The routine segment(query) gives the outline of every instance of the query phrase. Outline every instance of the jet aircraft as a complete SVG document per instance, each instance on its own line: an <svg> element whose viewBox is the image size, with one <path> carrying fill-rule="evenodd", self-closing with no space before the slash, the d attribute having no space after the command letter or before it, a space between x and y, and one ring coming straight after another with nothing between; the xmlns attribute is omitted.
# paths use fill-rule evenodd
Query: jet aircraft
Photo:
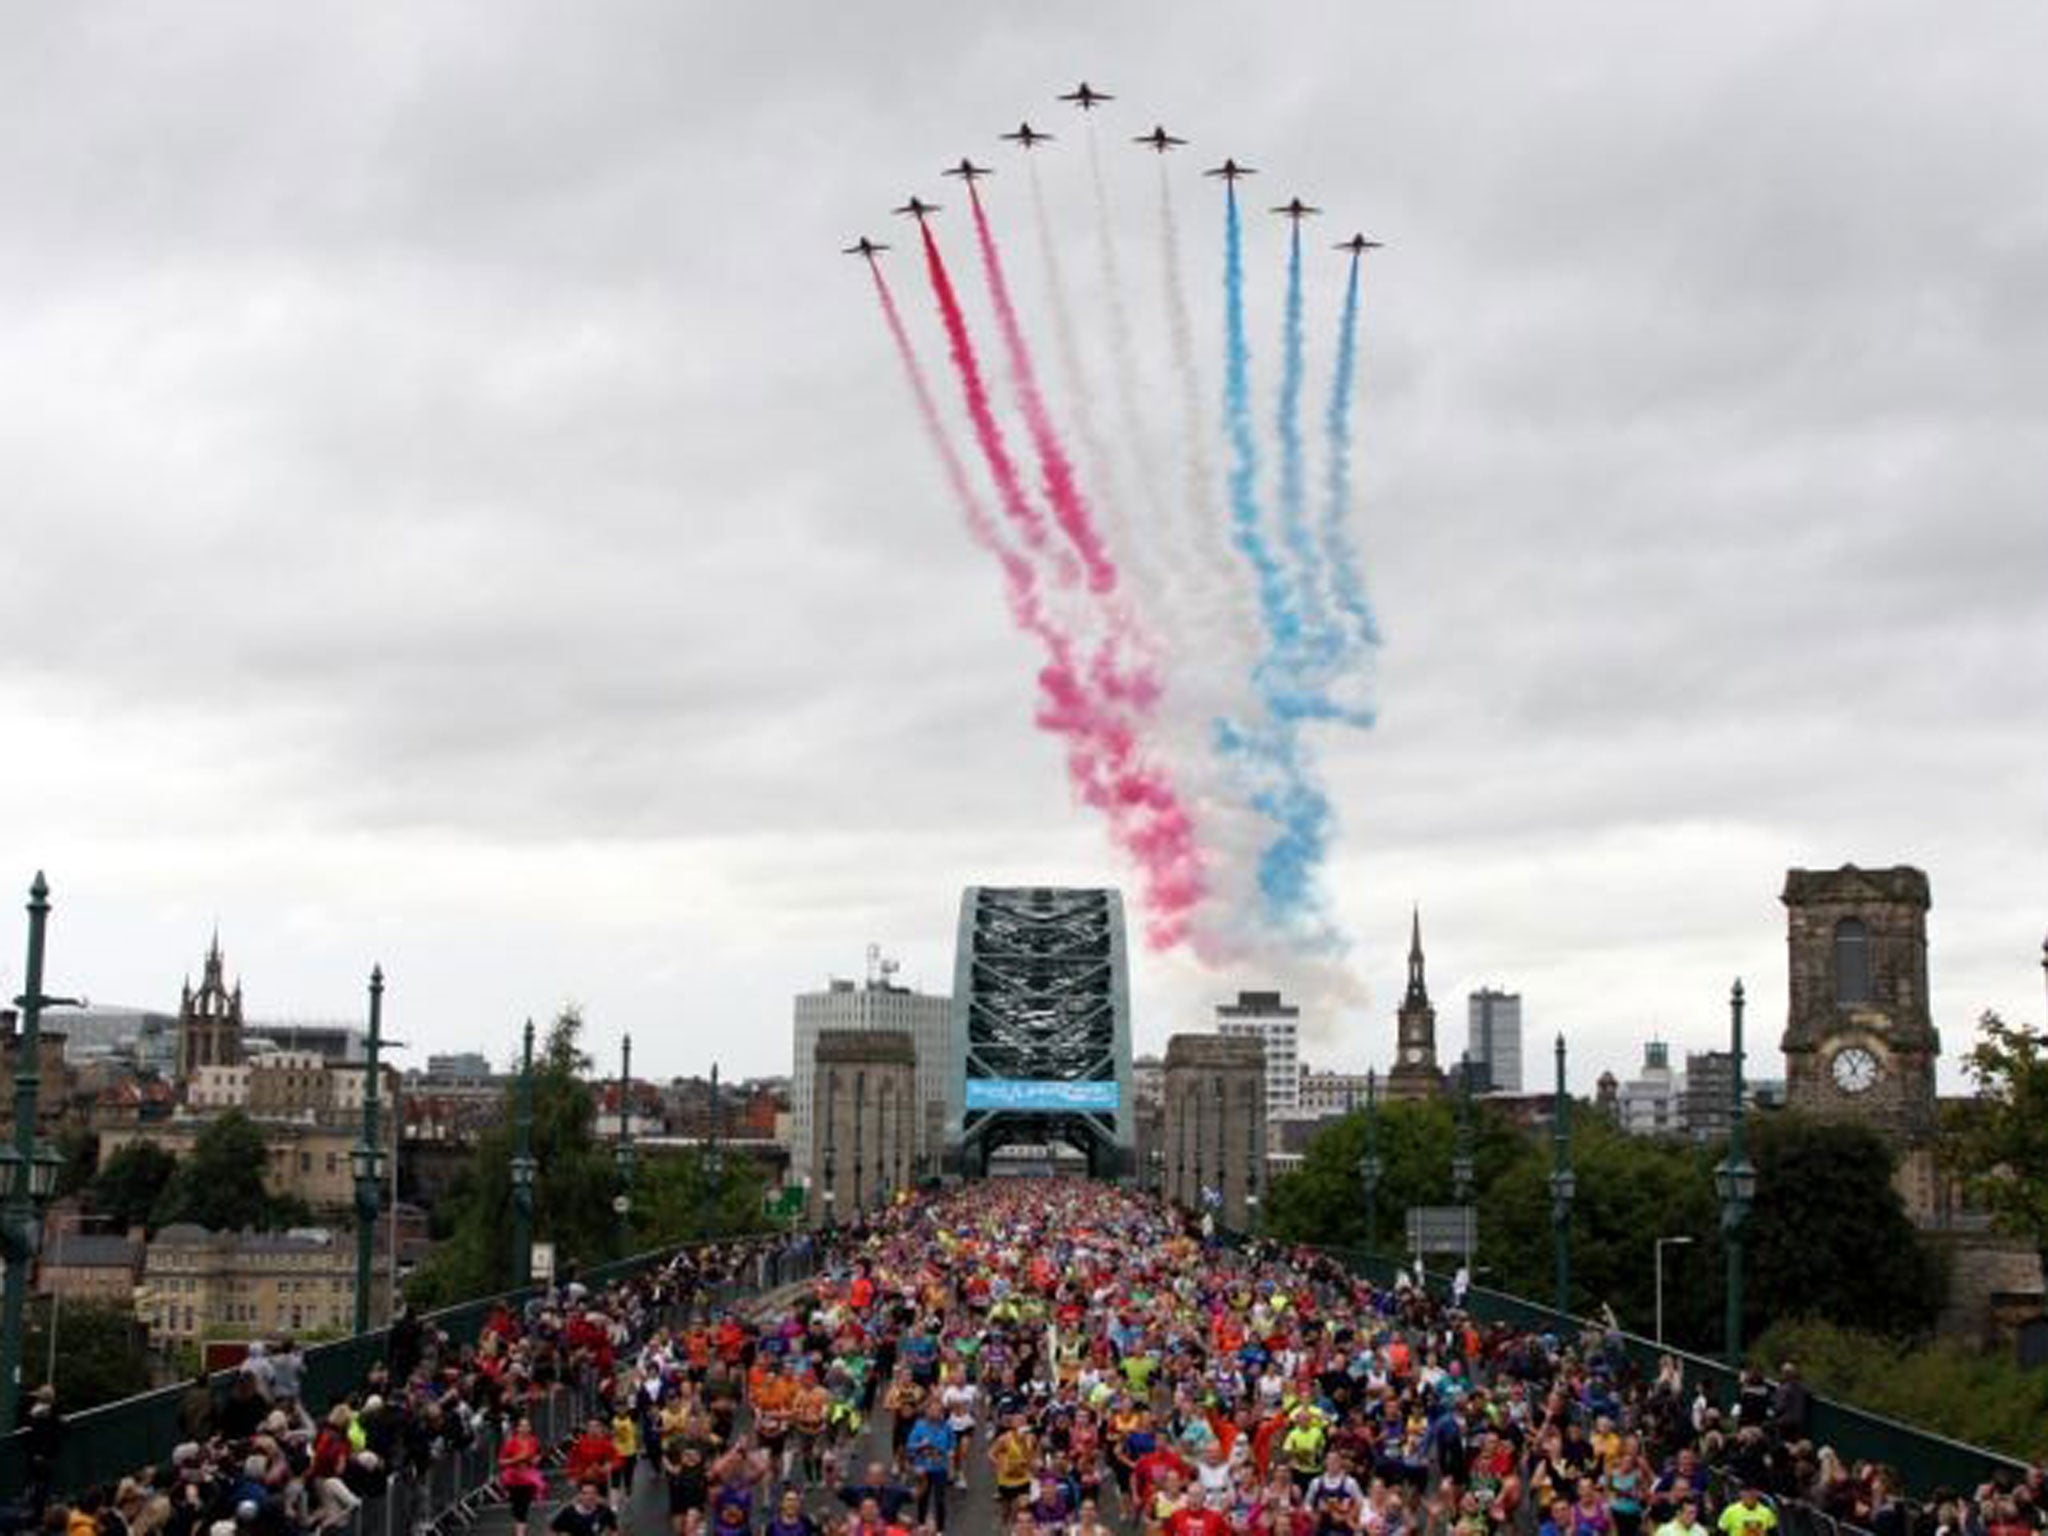
<svg viewBox="0 0 2048 1536"><path fill-rule="evenodd" d="M1291 199L1289 203L1271 208L1271 212L1288 217L1297 224L1305 217L1320 214L1320 209L1306 204L1297 196Z"/></svg>
<svg viewBox="0 0 2048 1536"><path fill-rule="evenodd" d="M1337 243L1333 248L1340 251L1347 251L1356 257L1369 250L1383 248L1383 242L1370 239L1359 233L1342 242Z"/></svg>
<svg viewBox="0 0 2048 1536"><path fill-rule="evenodd" d="M905 204L890 211L897 215L914 217L922 224L927 216L940 210L939 205L925 203L915 195L911 195Z"/></svg>
<svg viewBox="0 0 2048 1536"><path fill-rule="evenodd" d="M1256 174L1255 168L1240 165L1232 158L1228 158L1220 166L1206 170L1204 174L1211 177L1219 177L1232 184L1239 178Z"/></svg>
<svg viewBox="0 0 2048 1536"><path fill-rule="evenodd" d="M962 157L957 166L946 169L941 173L945 176L959 178L971 184L980 177L993 174L992 169L974 165L968 157Z"/></svg>
<svg viewBox="0 0 2048 1536"><path fill-rule="evenodd" d="M1133 139L1134 143L1149 147L1162 154L1174 148L1184 146L1187 141L1169 134L1161 126L1155 126L1151 133L1138 136Z"/></svg>
<svg viewBox="0 0 2048 1536"><path fill-rule="evenodd" d="M1023 148L1028 150L1040 143L1052 141L1055 136L1049 133L1037 131L1024 121L1016 131L999 135L1002 140L1019 144Z"/></svg>
<svg viewBox="0 0 2048 1536"><path fill-rule="evenodd" d="M888 245L875 242L863 235L854 245L844 248L842 254L855 255L871 260L878 254L891 249Z"/></svg>
<svg viewBox="0 0 2048 1536"><path fill-rule="evenodd" d="M1093 89L1087 82L1083 81L1074 91L1060 95L1057 99L1078 105L1084 112L1092 110L1096 105L1115 99L1108 94Z"/></svg>

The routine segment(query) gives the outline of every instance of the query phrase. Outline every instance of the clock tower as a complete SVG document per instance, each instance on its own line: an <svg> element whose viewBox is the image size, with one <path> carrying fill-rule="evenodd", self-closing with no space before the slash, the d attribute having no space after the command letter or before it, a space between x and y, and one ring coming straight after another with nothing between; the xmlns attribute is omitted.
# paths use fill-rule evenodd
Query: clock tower
<svg viewBox="0 0 2048 1536"><path fill-rule="evenodd" d="M1835 871L1789 870L1782 899L1788 911L1789 1011L1782 1046L1786 1061L1788 1107L1813 1116L1867 1122L1904 1147L1925 1141L1935 1125L1935 1065L1940 1041L1931 1019L1927 988L1925 919L1932 900L1926 875L1912 866L1869 871L1848 864Z"/></svg>
<svg viewBox="0 0 2048 1536"><path fill-rule="evenodd" d="M1397 1016L1397 1045L1395 1062L1387 1077L1387 1094L1390 1099L1423 1099L1437 1096L1443 1089L1443 1079L1437 1065L1435 1043L1435 1011L1427 993L1424 956L1419 933L1419 907L1413 915L1406 992Z"/></svg>

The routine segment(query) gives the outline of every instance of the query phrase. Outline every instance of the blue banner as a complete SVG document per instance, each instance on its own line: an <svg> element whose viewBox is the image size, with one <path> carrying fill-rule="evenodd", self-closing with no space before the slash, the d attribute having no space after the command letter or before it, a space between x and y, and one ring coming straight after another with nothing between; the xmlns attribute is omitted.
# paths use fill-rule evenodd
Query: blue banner
<svg viewBox="0 0 2048 1536"><path fill-rule="evenodd" d="M1114 1080L1102 1081L968 1079L965 1085L965 1109L974 1110L1113 1112L1119 1107L1118 1085Z"/></svg>

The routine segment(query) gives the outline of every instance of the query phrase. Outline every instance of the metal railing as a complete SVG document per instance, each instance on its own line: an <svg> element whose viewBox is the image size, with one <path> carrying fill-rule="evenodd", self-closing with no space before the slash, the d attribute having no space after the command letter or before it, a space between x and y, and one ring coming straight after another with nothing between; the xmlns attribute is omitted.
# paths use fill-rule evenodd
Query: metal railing
<svg viewBox="0 0 2048 1536"><path fill-rule="evenodd" d="M1970 1489L2002 1476L2021 1481L2027 1475L2027 1464L1997 1452L1890 1419L1843 1402L1811 1394L1806 1437L1815 1445L1831 1445L1846 1462L1869 1461L1895 1470L1905 1490L1923 1497L1938 1488ZM1703 1381L1715 1402L1732 1405L1739 1377L1724 1364L1625 1331L1610 1332L1601 1321L1569 1316L1528 1299L1475 1286L1467 1290L1465 1308L1481 1322L1500 1323L1525 1333L1550 1333L1568 1341L1594 1330L1618 1341L1636 1370L1653 1377L1664 1355L1677 1359L1688 1388ZM1399 1261L1357 1250L1317 1247L1319 1251L1380 1287L1390 1286L1403 1267ZM1853 1536L1857 1529L1799 1501L1786 1501L1788 1517L1812 1522L1805 1536ZM1447 1277L1431 1275L1429 1290L1447 1296L1451 1286Z"/></svg>
<svg viewBox="0 0 2048 1536"><path fill-rule="evenodd" d="M113 1484L122 1476L168 1461L173 1447L189 1437L181 1426L188 1396L200 1389L196 1379L69 1415L50 1483L59 1492ZM493 1430L488 1459L480 1461L466 1448L434 1461L417 1477L410 1468L392 1468L390 1490L357 1512L364 1536L428 1529L474 1505L481 1492L494 1486L496 1442ZM691 1299L692 1310L725 1308L814 1274L821 1252L809 1234L790 1239L757 1239L742 1246L740 1277L702 1285ZM300 1399L317 1422L329 1405L346 1399L388 1355L387 1328L307 1347ZM541 1290L531 1288L478 1298L423 1314L421 1321L456 1350L476 1343L490 1317L502 1306L517 1315ZM29 1482L25 1435L18 1431L0 1438L0 1506L12 1502ZM595 1290L666 1263L679 1249L670 1247L588 1268L578 1277ZM230 1369L206 1377L206 1391L217 1401L237 1374ZM580 1384L551 1392L545 1412L570 1412L554 1400L592 1384ZM680 1311L672 1305L656 1314L657 1320L683 1321ZM537 1416L535 1430L548 1443Z"/></svg>

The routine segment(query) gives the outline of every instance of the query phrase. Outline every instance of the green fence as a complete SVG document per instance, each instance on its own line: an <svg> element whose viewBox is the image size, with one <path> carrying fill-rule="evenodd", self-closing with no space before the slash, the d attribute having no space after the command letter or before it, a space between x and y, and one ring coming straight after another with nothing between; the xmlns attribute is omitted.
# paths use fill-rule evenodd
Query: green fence
<svg viewBox="0 0 2048 1536"><path fill-rule="evenodd" d="M1814 1444L1830 1446L1847 1461L1870 1460L1896 1469L1910 1494L1923 1500L1938 1487L1965 1492L2001 1473L2017 1478L2026 1475L2025 1464L1990 1450L1948 1438L1815 1394L1811 1400L1810 1431ZM1601 1324L1560 1314L1550 1307L1505 1293L1474 1287L1467 1292L1466 1309L1481 1322L1502 1324L1523 1332L1554 1333L1570 1339ZM1653 1375L1662 1356L1676 1357L1684 1370L1688 1387L1705 1381L1710 1398L1726 1406L1734 1402L1736 1376L1721 1361L1690 1354L1625 1331L1617 1335L1638 1371ZM1380 1287L1391 1285L1401 1266L1398 1261L1354 1250L1323 1249L1329 1256ZM1431 1277L1431 1289L1447 1293L1450 1285L1441 1277Z"/></svg>
<svg viewBox="0 0 2048 1536"><path fill-rule="evenodd" d="M56 1467L55 1487L73 1491L115 1480L146 1465L163 1462L183 1436L179 1428L180 1407L193 1382L189 1381L84 1411L67 1417L67 1430ZM386 1357L386 1330L380 1330L306 1347L303 1399L316 1419L332 1404L360 1387L372 1366ZM458 1346L475 1343L492 1312L501 1305L522 1306L534 1292L528 1289L473 1299L422 1316ZM0 1503L10 1499L26 1482L25 1442L19 1432L0 1439ZM674 1249L663 1249L591 1268L582 1278L600 1286L636 1274L669 1258ZM217 1390L232 1382L234 1372L215 1373L210 1384Z"/></svg>

